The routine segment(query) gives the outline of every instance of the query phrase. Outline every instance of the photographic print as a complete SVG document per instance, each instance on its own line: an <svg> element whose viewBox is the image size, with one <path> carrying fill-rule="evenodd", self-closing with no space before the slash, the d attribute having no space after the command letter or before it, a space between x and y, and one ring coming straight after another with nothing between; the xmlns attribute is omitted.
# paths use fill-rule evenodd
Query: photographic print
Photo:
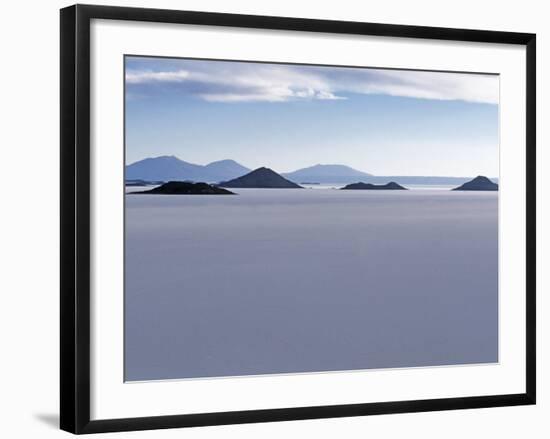
<svg viewBox="0 0 550 439"><path fill-rule="evenodd" d="M154 57L125 56L125 233L124 350L126 381L184 379L483 364L499 362L498 268L499 176L499 75L493 74L337 66Z"/></svg>

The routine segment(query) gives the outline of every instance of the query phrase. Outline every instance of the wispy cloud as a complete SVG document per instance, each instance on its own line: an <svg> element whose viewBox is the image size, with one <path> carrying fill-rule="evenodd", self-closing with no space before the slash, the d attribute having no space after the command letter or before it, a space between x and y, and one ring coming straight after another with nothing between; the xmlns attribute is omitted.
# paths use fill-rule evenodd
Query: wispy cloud
<svg viewBox="0 0 550 439"><path fill-rule="evenodd" d="M499 94L498 77L494 75L448 73L438 72L400 71L392 70L377 70L372 81L358 82L355 90L360 93L371 94L382 94L425 99L448 100L459 100L480 103L498 104Z"/></svg>
<svg viewBox="0 0 550 439"><path fill-rule="evenodd" d="M346 99L356 94L371 94L442 100L457 100L479 103L497 104L499 97L498 77L493 75L373 69L339 68L214 61L174 60L165 61L153 58L141 58L133 62L129 60L126 73L127 85L145 88L157 85L173 87L176 92L192 95L209 102L283 102L301 100L335 100Z"/></svg>
<svg viewBox="0 0 550 439"><path fill-rule="evenodd" d="M187 69L171 70L144 70L128 69L126 73L127 84L145 85L164 84L171 84L183 93L191 94L210 102L283 102L291 100L326 100L343 99L344 97L335 95L329 84L322 75L316 74L287 66L243 63L233 63L213 62L209 65L205 62L199 62L185 61Z"/></svg>
<svg viewBox="0 0 550 439"><path fill-rule="evenodd" d="M178 71L166 71L154 72L150 71L134 72L130 71L125 74L126 82L130 84L136 84L152 82L180 82L189 79L189 72L184 70L180 70Z"/></svg>

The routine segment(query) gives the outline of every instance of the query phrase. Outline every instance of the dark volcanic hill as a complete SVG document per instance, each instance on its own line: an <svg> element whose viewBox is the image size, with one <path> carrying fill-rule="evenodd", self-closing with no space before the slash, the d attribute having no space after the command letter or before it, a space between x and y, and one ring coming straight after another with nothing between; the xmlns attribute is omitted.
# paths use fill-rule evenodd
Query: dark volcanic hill
<svg viewBox="0 0 550 439"><path fill-rule="evenodd" d="M130 194L153 194L176 195L223 195L234 194L234 193L222 188L217 187L206 183L196 183L176 181L172 181L147 191L133 192Z"/></svg>
<svg viewBox="0 0 550 439"><path fill-rule="evenodd" d="M485 176L478 176L471 180L467 182L456 188L452 189L454 191L498 191L498 184L494 183Z"/></svg>
<svg viewBox="0 0 550 439"><path fill-rule="evenodd" d="M367 183L362 182L350 184L342 188L342 190L407 190L406 188L392 181L386 184L382 185L378 185Z"/></svg>
<svg viewBox="0 0 550 439"><path fill-rule="evenodd" d="M277 173L270 169L265 167L261 167L247 174L232 180L220 183L219 186L233 188L301 188L301 186L286 179Z"/></svg>

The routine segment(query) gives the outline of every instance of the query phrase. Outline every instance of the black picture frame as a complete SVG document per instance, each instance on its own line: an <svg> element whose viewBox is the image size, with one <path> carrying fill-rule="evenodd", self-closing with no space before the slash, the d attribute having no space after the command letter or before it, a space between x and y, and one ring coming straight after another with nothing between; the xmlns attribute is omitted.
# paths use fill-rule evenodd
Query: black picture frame
<svg viewBox="0 0 550 439"><path fill-rule="evenodd" d="M535 160L536 148L536 34L352 22L185 11L83 5L76 5L61 9L60 18L61 151L61 214L60 363L60 428L75 434L153 429L341 417L536 404L536 314L535 280L536 250L535 244L536 190ZM123 419L90 420L90 413L90 126L90 23L91 19L124 20L296 31L445 40L522 45L526 47L526 154L527 164L526 225L526 361L525 393L499 395L341 405L144 417Z"/></svg>

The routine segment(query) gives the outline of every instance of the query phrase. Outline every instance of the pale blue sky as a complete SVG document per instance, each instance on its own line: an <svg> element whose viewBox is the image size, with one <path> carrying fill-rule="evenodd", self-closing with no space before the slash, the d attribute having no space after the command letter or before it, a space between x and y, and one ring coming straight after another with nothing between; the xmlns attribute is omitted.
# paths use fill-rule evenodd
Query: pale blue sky
<svg viewBox="0 0 550 439"><path fill-rule="evenodd" d="M286 172L319 163L348 165L360 170L378 175L498 176L498 111L499 77L492 75L466 74L274 64L126 57L126 162L131 163L149 156L174 155L186 161L201 164L223 159L233 159L250 168L268 166L279 172Z"/></svg>

